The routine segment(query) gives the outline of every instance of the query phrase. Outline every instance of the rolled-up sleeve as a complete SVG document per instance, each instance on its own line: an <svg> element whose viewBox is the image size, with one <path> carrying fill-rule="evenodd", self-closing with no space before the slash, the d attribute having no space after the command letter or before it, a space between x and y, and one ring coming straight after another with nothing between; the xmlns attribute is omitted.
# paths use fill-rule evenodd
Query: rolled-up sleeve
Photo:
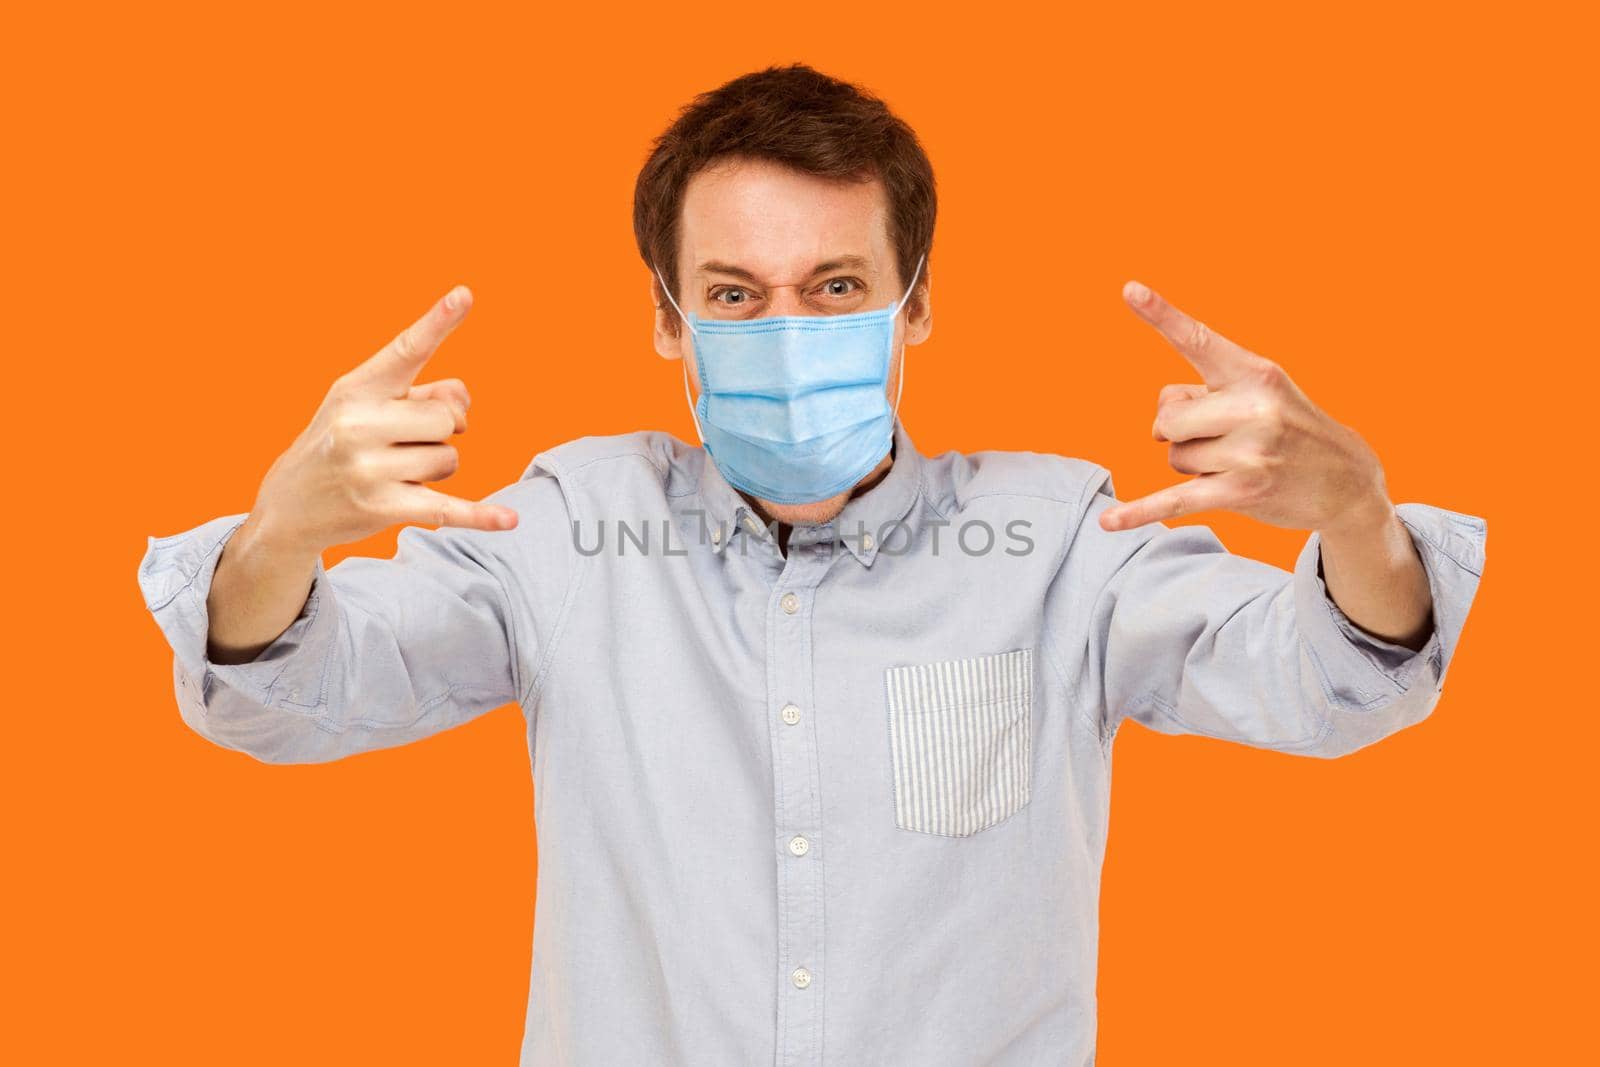
<svg viewBox="0 0 1600 1067"><path fill-rule="evenodd" d="M559 603L569 573L564 508L553 478L540 476L509 485L484 499L518 509L519 525L504 531L406 526L400 530L393 558L349 557L328 569L318 557L306 601L298 617L249 663L218 664L207 658L208 594L223 549L248 516L244 513L213 518L179 534L148 538L137 576L146 604L171 648L175 692L182 719L200 736L268 763L322 762L418 740L525 697L524 664L540 654L550 606Z"/></svg>
<svg viewBox="0 0 1600 1067"><path fill-rule="evenodd" d="M1440 693L1481 577L1485 551L1486 519L1420 503L1406 502L1395 506L1424 566L1432 598L1432 632L1424 645L1416 650L1381 639L1355 626L1328 593L1321 569L1321 534L1311 533L1296 562L1293 573L1297 616L1305 620L1307 643L1325 675L1330 701L1343 708L1365 709L1421 689Z"/></svg>
<svg viewBox="0 0 1600 1067"><path fill-rule="evenodd" d="M1487 525L1483 518L1412 501L1395 506L1424 566L1433 601L1431 635L1417 651L1383 640L1356 627L1328 594L1321 572L1321 535L1311 532L1291 571L1228 552L1209 526L1152 524L1125 531L1104 531L1098 515L1117 501L1107 474L1090 497L1070 562L1070 579L1089 588L1086 668L1106 736L1129 717L1161 733L1202 735L1300 755L1336 758L1427 718L1437 703L1481 577Z"/></svg>

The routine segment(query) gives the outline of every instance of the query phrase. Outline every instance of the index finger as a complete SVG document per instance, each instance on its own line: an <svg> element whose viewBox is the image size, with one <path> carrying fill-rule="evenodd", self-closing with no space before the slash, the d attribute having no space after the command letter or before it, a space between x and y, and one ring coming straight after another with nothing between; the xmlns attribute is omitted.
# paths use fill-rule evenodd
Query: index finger
<svg viewBox="0 0 1600 1067"><path fill-rule="evenodd" d="M345 375L347 381L380 388L389 396L404 396L418 373L440 344L462 320L472 304L472 294L465 285L457 285L418 319L372 356Z"/></svg>
<svg viewBox="0 0 1600 1067"><path fill-rule="evenodd" d="M1124 286L1123 295L1139 316L1152 325L1199 371L1208 386L1219 386L1239 376L1254 357L1253 353L1211 330L1203 323L1170 304L1158 294L1136 281L1130 281Z"/></svg>

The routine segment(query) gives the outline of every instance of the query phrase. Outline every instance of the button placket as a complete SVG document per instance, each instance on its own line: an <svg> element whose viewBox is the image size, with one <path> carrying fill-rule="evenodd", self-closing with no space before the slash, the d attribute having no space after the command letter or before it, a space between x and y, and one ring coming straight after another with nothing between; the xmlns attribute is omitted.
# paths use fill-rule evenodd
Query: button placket
<svg viewBox="0 0 1600 1067"><path fill-rule="evenodd" d="M816 987L826 974L823 958L823 897L820 781L817 748L811 621L817 587L835 560L831 554L812 552L809 546L791 541L767 619L769 706L776 710L769 721L774 760L775 818L778 889L779 980L785 984L778 997L776 1045L779 1065L822 1064L821 989Z"/></svg>

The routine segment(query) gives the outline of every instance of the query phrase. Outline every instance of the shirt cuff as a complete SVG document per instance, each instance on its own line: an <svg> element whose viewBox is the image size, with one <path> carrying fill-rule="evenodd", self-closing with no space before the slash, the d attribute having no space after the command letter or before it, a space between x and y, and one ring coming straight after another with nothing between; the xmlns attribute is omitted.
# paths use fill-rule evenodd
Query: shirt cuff
<svg viewBox="0 0 1600 1067"><path fill-rule="evenodd" d="M283 633L246 664L217 664L206 658L209 627L207 602L214 571L227 542L248 517L248 512L214 518L182 533L159 538L147 536L147 548L139 568L139 583L147 606L174 652L176 680L181 696L206 704L217 683L238 691L263 705L305 711L321 705L335 613L328 609L326 568L318 555L311 590L300 614Z"/></svg>
<svg viewBox="0 0 1600 1067"><path fill-rule="evenodd" d="M1365 710L1380 706L1424 683L1439 693L1480 580L1485 555L1486 519L1420 503L1396 504L1396 511L1412 539L1424 567L1433 600L1433 631L1422 649L1414 650L1369 634L1355 625L1333 600L1319 571L1321 560L1321 532L1312 532L1295 563L1294 576L1296 607L1302 633L1322 674L1324 687L1331 700L1344 707Z"/></svg>

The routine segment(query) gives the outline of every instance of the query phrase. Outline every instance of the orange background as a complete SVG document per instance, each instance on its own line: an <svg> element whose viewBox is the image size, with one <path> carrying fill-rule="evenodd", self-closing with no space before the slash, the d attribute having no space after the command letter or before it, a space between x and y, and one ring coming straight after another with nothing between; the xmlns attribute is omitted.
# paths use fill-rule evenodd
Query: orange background
<svg viewBox="0 0 1600 1067"><path fill-rule="evenodd" d="M1384 461L1392 495L1489 518L1488 567L1440 705L1428 721L1347 758L1325 762L1129 728L1120 734L1102 912L1101 1063L1555 1063L1590 1045L1595 940L1592 475L1595 337L1593 89L1577 72L1590 32L1555 7L1527 2L1477 22L1456 5L1184 10L1146 3L1068 15L1008 3L958 23L929 5L657 5L622 12L562 5L535 15L456 5L274 5L236 13L198 4L156 12L33 6L9 14L0 72L9 116L4 272L11 351L13 630L3 785L8 821L2 1059L11 1062L514 1064L526 998L536 869L529 766L514 705L416 745L320 766L271 767L208 744L179 721L168 650L134 581L146 540L250 507L261 475L309 419L327 386L461 281L478 303L421 377L463 376L475 399L460 472L441 488L477 498L514 479L539 449L584 434L657 427L693 439L677 367L652 353L647 273L631 244L630 188L649 141L692 94L767 63L802 60L875 89L918 130L938 172L942 209L931 262L936 330L913 355L902 413L921 451L1020 448L1078 454L1109 466L1124 500L1181 479L1147 431L1163 383L1195 380L1187 363L1121 302L1121 284L1136 277L1244 346L1278 360L1323 408L1367 437ZM1234 551L1288 567L1306 535L1216 511L1200 516ZM393 551L393 533L324 556Z"/></svg>

